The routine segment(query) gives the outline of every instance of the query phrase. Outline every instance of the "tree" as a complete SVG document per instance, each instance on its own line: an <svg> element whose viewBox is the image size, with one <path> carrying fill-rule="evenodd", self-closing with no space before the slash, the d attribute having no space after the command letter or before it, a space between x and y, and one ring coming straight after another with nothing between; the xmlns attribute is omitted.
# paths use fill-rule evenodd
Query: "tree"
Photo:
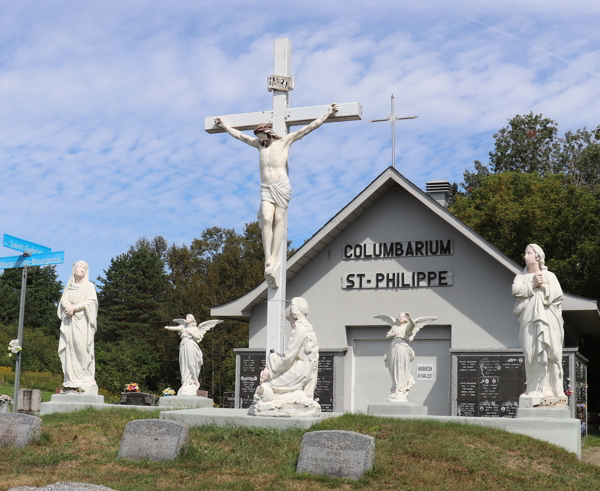
<svg viewBox="0 0 600 491"><path fill-rule="evenodd" d="M122 390L124 383L137 382L149 390L157 390L160 385L167 385L169 381L169 374L162 370L162 360L172 358L174 348L164 336L162 330L168 318L166 314L166 306L168 279L165 270L165 265L156 248L151 249L143 238L127 252L111 260L110 267L104 272L106 276L97 278L100 284L98 293L99 307L96 353L98 365L97 374L99 385L110 390ZM152 243L162 243L164 239L155 238Z"/></svg>
<svg viewBox="0 0 600 491"><path fill-rule="evenodd" d="M58 279L55 266L47 266L45 267L29 267L28 271L24 318L24 325L30 328L41 328L45 334L57 337L60 325L60 321L57 315L57 305L61 298L62 284ZM21 287L23 268L18 268L4 270L0 277L0 325L18 325Z"/></svg>
<svg viewBox="0 0 600 491"><path fill-rule="evenodd" d="M211 307L228 302L246 293L263 281L264 256L259 225L255 222L245 226L243 234L237 234L233 229L209 228L203 232L200 239L195 239L190 247L172 245L167 254L167 261L170 271L170 282L169 305L173 317L181 317L191 312L199 323L209 318ZM201 373L201 387L206 389L216 402L220 403L223 391L233 390L235 385L235 354L232 348L248 346L248 327L246 323L227 320L207 333L201 345L204 356L204 363Z"/></svg>

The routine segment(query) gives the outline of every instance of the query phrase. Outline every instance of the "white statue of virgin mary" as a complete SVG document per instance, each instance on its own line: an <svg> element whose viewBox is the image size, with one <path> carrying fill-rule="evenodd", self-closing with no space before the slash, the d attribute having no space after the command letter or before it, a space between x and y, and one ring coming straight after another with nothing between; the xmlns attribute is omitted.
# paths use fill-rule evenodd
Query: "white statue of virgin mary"
<svg viewBox="0 0 600 491"><path fill-rule="evenodd" d="M61 362L64 375L64 382L61 392L68 392L74 390L90 394L98 394L98 389L95 379L95 368L94 337L97 327L97 320L98 304L95 286L89 279L89 271L88 264L81 259L73 265L72 272L62 296L58 309L58 315L61 320L60 336L58 352Z"/></svg>

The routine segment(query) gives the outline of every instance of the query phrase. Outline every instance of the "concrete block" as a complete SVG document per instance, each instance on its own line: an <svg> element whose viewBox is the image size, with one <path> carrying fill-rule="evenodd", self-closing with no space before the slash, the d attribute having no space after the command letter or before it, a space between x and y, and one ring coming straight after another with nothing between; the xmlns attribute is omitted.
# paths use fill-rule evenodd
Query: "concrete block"
<svg viewBox="0 0 600 491"><path fill-rule="evenodd" d="M32 415L39 414L41 408L42 398L42 394L41 390L37 389L19 389L19 396L18 408L19 412L21 412Z"/></svg>
<svg viewBox="0 0 600 491"><path fill-rule="evenodd" d="M333 430L304 433L297 468L297 473L306 473L357 480L364 476L365 472L372 469L375 455L375 438L350 431Z"/></svg>
<svg viewBox="0 0 600 491"><path fill-rule="evenodd" d="M118 457L136 460L147 459L157 461L175 460L188 445L188 426L182 422L156 419L136 420L127 423L121 442Z"/></svg>
<svg viewBox="0 0 600 491"><path fill-rule="evenodd" d="M199 409L187 409L172 411L160 411L160 419L168 419L182 422L190 426L214 425L223 426L237 426L271 428L283 429L292 428L308 428L313 425L322 421L327 418L341 416L343 413L320 413L319 415L310 417L284 417L252 416L248 415L248 409L197 408Z"/></svg>
<svg viewBox="0 0 600 491"><path fill-rule="evenodd" d="M0 414L0 447L6 447L21 448L26 446L29 442L40 438L42 425L42 419L35 416L19 413L10 413L6 414Z"/></svg>
<svg viewBox="0 0 600 491"><path fill-rule="evenodd" d="M409 402L381 402L383 403L369 404L367 410L367 414L374 415L426 415L427 413L426 408L422 405Z"/></svg>
<svg viewBox="0 0 600 491"><path fill-rule="evenodd" d="M562 419L571 419L570 411L569 407L519 407L517 410L517 418L539 418Z"/></svg>
<svg viewBox="0 0 600 491"><path fill-rule="evenodd" d="M41 415L57 413L71 412L84 409L91 407L96 408L102 408L105 406L104 401L104 396L80 393L65 393L61 394L52 394L50 402L41 403L40 412Z"/></svg>
<svg viewBox="0 0 600 491"><path fill-rule="evenodd" d="M181 409L209 407L213 407L213 400L206 397L194 396L162 396L158 402L158 406L162 409L172 409L181 408Z"/></svg>

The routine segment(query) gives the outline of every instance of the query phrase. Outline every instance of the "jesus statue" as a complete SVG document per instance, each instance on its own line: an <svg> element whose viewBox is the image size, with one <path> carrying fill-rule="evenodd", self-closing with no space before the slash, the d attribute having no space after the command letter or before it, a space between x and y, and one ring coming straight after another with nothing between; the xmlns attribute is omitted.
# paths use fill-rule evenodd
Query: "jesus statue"
<svg viewBox="0 0 600 491"><path fill-rule="evenodd" d="M270 123L260 124L254 130L256 138L247 135L229 126L220 118L214 118L215 124L226 131L235 138L258 149L260 157L259 161L261 186L261 203L258 215L260 222L265 259L265 275L273 276L279 265L277 258L284 233L285 221L285 215L291 196L291 186L287 172L288 155L291 144L302 138L322 125L330 116L338 111L338 105L334 103L330 105L324 115L299 130L282 137L275 134Z"/></svg>

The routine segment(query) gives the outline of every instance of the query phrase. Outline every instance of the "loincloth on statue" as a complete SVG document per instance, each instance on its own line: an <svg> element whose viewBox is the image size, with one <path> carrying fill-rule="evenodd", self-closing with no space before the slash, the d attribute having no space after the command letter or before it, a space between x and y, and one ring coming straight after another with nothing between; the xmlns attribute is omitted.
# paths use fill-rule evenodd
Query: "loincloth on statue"
<svg viewBox="0 0 600 491"><path fill-rule="evenodd" d="M284 173L278 180L271 184L267 184L261 183L260 191L261 205L258 210L257 217L259 219L261 228L263 227L261 210L262 208L262 203L266 201L272 203L281 208L286 209L288 208L288 204L291 199L292 190L288 175Z"/></svg>

